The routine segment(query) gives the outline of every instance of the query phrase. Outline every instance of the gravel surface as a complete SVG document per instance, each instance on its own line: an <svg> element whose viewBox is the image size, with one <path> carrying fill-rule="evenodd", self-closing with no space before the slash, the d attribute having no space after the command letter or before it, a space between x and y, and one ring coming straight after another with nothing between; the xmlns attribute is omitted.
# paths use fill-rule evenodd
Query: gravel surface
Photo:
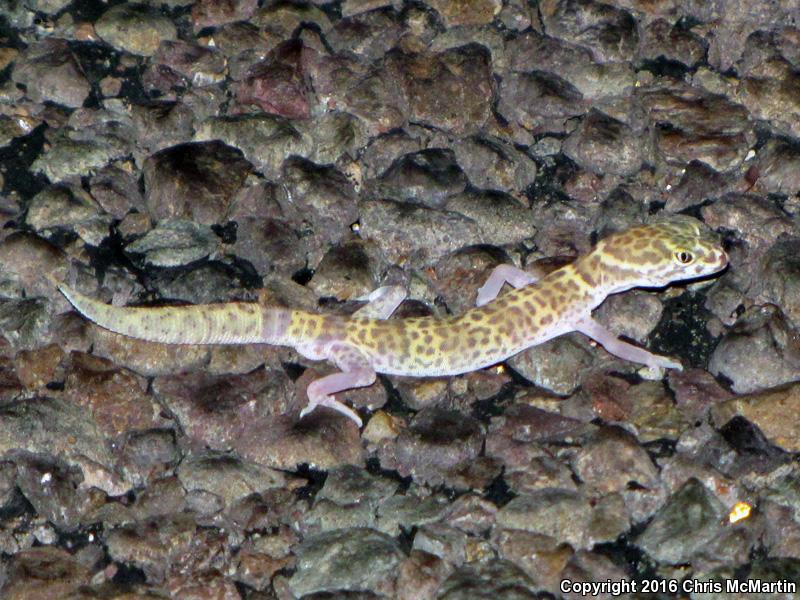
<svg viewBox="0 0 800 600"><path fill-rule="evenodd" d="M262 0L6 0L0 3L0 390L0 596L8 600L384 598L416 599L631 598L797 598L800 579L800 13L796 0L688 2L561 0L352 0L293 2ZM657 379L572 333L522 353L501 366L447 379L380 378L373 386L340 395L365 419L364 429L325 409L299 421L308 383L333 370L282 347L169 347L112 335L77 316L46 275L114 304L202 303L268 297L292 307L346 313L378 285L404 285L410 293L398 316L441 315L467 310L493 267L506 261L540 274L566 263L611 231L677 212L700 218L723 237L731 265L720 277L702 283L631 292L609 299L596 316L610 328L687 366ZM747 505L747 519L730 520Z"/></svg>

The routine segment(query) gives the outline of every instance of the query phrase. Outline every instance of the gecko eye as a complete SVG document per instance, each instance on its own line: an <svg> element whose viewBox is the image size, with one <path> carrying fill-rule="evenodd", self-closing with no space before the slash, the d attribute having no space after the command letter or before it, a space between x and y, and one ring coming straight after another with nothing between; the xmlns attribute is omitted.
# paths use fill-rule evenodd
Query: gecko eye
<svg viewBox="0 0 800 600"><path fill-rule="evenodd" d="M694 257L693 254L687 251L677 251L674 255L676 260L683 265L687 265L694 261Z"/></svg>

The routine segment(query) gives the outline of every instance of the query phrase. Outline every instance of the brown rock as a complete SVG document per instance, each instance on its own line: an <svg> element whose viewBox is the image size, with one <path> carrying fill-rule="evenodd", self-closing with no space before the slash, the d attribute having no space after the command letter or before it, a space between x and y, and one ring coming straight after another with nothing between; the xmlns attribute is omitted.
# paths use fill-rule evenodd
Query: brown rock
<svg viewBox="0 0 800 600"><path fill-rule="evenodd" d="M736 397L718 404L711 408L711 414L717 427L721 427L736 415L740 415L757 426L771 442L789 452L800 452L800 384L793 383L785 386L770 389L757 393Z"/></svg>
<svg viewBox="0 0 800 600"><path fill-rule="evenodd" d="M61 348L54 344L28 351L24 350L20 351L15 358L15 368L20 381L24 386L30 390L41 388L58 378L60 364L65 355Z"/></svg>
<svg viewBox="0 0 800 600"><path fill-rule="evenodd" d="M64 549L48 546L22 550L11 558L8 572L2 589L3 597L9 600L48 600L54 598L66 598L78 592L78 588L89 583L90 575L89 569Z"/></svg>
<svg viewBox="0 0 800 600"><path fill-rule="evenodd" d="M126 370L121 369L107 360L81 353L75 352L70 355L71 365L65 383L65 397L73 404L87 408L106 436L115 437L131 430L144 429L163 425L167 422L160 415L161 409L147 393L147 383L144 378Z"/></svg>

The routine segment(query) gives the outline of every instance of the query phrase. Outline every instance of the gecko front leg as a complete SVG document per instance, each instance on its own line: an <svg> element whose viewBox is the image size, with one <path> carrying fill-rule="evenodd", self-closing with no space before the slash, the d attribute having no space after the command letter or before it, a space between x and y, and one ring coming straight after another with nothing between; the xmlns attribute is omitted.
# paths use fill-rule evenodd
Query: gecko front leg
<svg viewBox="0 0 800 600"><path fill-rule="evenodd" d="M334 398L334 394L347 389L371 385L376 379L376 373L366 356L356 348L348 344L340 342L335 342L321 351L325 358L334 363L342 372L328 375L312 382L307 388L308 404L300 413L300 419L309 414L319 406L325 406L337 411L354 421L360 429L362 421L355 411Z"/></svg>
<svg viewBox="0 0 800 600"><path fill-rule="evenodd" d="M508 283L515 288L519 288L536 282L539 278L527 272L512 265L503 264L496 267L494 269L482 287L478 290L476 302L476 306L482 306L495 299L498 295L504 284Z"/></svg>
<svg viewBox="0 0 800 600"><path fill-rule="evenodd" d="M365 298L369 303L354 312L352 316L356 318L368 318L384 320L389 318L406 297L406 290L400 286L384 286L374 290Z"/></svg>
<svg viewBox="0 0 800 600"><path fill-rule="evenodd" d="M682 370L682 365L667 357L654 354L644 349L621 340L612 332L608 330L590 316L588 315L573 323L573 328L601 344L610 354L623 359L644 364L651 368L661 367L662 368Z"/></svg>

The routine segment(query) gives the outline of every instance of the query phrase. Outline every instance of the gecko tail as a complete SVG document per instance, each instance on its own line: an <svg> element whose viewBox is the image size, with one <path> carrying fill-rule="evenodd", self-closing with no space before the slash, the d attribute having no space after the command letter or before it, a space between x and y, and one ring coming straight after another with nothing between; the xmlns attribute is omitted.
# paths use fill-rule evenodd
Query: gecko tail
<svg viewBox="0 0 800 600"><path fill-rule="evenodd" d="M264 309L255 303L234 302L203 305L152 307L117 307L105 304L82 294L60 282L58 288L79 313L96 324L113 332L148 341L172 344L224 344L273 343L277 334L283 334L285 317L281 318L281 309Z"/></svg>

